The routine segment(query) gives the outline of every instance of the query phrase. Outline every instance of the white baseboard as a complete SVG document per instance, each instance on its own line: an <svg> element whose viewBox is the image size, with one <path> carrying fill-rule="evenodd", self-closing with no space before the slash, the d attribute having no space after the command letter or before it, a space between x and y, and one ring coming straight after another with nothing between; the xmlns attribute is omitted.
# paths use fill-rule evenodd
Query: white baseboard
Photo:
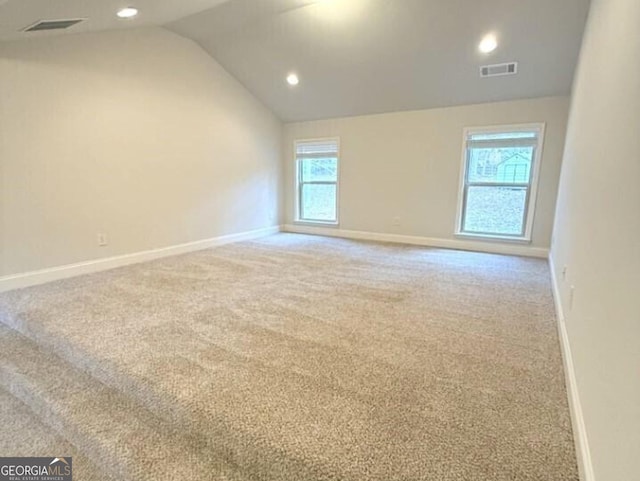
<svg viewBox="0 0 640 481"><path fill-rule="evenodd" d="M560 293L558 280L552 254L549 254L549 261L553 294L556 311L557 323L563 359L566 383L574 437L578 467L581 481L595 481L595 477L592 464L587 434L579 394L571 350Z"/></svg>
<svg viewBox="0 0 640 481"><path fill-rule="evenodd" d="M328 236L362 240L367 240L425 246L441 248L523 256L542 258L548 258L548 249L532 247L528 245L477 241L473 240L432 238L424 237L361 231L345 230L338 228L288 224L283 227L285 232Z"/></svg>
<svg viewBox="0 0 640 481"><path fill-rule="evenodd" d="M190 252L242 241L249 240L270 235L281 231L281 226L275 226L250 231L207 239L161 248L128 254L55 267L41 270L0 277L0 292L27 287L76 276L110 269L151 260Z"/></svg>

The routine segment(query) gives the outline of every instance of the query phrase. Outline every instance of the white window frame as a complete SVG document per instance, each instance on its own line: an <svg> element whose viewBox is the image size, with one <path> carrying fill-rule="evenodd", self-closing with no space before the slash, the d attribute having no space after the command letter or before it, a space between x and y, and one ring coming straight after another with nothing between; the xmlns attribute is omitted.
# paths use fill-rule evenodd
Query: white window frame
<svg viewBox="0 0 640 481"><path fill-rule="evenodd" d="M542 157L544 145L545 127L544 121L536 123L519 124L478 127L468 127L463 129L462 156L458 194L458 204L455 231L456 236L480 239L531 243L531 239L535 215L535 211ZM468 161L468 141L471 135L519 132L537 132L537 144L534 150L534 154L532 170L528 184L509 184L527 187L527 197L525 205L524 230L521 235L511 235L488 233L463 232L463 222L466 206L466 194L468 187L467 179Z"/></svg>
<svg viewBox="0 0 640 481"><path fill-rule="evenodd" d="M295 217L294 224L300 224L317 225L335 227L339 227L340 209L340 182L341 160L341 146L339 137L325 137L323 138L310 138L296 139L293 143L293 156L295 167L294 189L295 195ZM300 163L297 156L297 145L303 143L321 143L323 142L335 142L337 146L337 177L335 182L318 182L322 184L335 184L336 188L336 217L334 221L317 220L301 219L302 188Z"/></svg>

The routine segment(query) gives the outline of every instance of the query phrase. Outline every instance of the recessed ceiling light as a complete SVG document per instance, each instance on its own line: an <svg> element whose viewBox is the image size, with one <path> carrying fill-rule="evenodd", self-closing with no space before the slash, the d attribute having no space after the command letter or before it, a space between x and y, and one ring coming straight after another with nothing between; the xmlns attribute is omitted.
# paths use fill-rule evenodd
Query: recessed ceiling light
<svg viewBox="0 0 640 481"><path fill-rule="evenodd" d="M137 9L133 7L127 7L122 9L117 12L117 16L121 18L130 18L135 17L138 13L138 9Z"/></svg>
<svg viewBox="0 0 640 481"><path fill-rule="evenodd" d="M498 45L497 41L496 36L492 34L488 34L482 39L479 45L479 50L483 53L490 53L496 49Z"/></svg>
<svg viewBox="0 0 640 481"><path fill-rule="evenodd" d="M292 73L287 76L286 80L289 85L294 86L299 84L299 78L297 74L293 73Z"/></svg>

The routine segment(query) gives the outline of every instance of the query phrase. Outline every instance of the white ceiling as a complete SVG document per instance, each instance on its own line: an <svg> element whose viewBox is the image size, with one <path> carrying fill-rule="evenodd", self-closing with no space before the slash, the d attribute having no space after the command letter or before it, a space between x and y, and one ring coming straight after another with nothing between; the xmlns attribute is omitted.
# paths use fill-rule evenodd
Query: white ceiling
<svg viewBox="0 0 640 481"><path fill-rule="evenodd" d="M232 0L213 9L169 24L169 28L198 42L230 72L285 121L304 120L565 94L569 94L590 0ZM520 62L517 76L480 79L480 64L514 61ZM481 37L492 30L499 38L499 47L492 55L482 55L476 50ZM293 89L283 82L288 71L297 71L301 83Z"/></svg>
<svg viewBox="0 0 640 481"><path fill-rule="evenodd" d="M19 32L39 20L87 17L87 21L69 29L68 33L154 25L162 25L199 43L234 76L285 121L305 120L565 94L569 93L589 4L588 0L0 0L0 40L12 40L49 34ZM519 72L516 76L481 79L478 72L481 64L519 61ZM491 55L481 55L476 47L486 32L495 32L499 40L499 48ZM126 6L136 6L140 11L138 18L126 20L116 18L115 11ZM286 84L285 76L292 71L299 73L300 83L295 89Z"/></svg>
<svg viewBox="0 0 640 481"><path fill-rule="evenodd" d="M215 6L228 0L0 0L0 41L13 40L46 35L126 28L149 25L161 25ZM24 28L42 20L70 19L87 18L85 22L77 25L64 32L39 32L27 33L21 32ZM133 19L121 19L116 16L117 11L126 6L136 6L140 11L139 16Z"/></svg>

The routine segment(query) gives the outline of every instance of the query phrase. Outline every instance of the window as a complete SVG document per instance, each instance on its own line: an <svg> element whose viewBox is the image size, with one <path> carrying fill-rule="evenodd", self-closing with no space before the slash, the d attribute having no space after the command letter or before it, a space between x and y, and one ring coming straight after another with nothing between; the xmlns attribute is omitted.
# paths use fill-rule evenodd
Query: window
<svg viewBox="0 0 640 481"><path fill-rule="evenodd" d="M301 222L311 222L333 224L337 224L338 220L337 209L338 179L338 166L339 148L337 138L327 140L297 141L295 145L297 172L297 220Z"/></svg>
<svg viewBox="0 0 640 481"><path fill-rule="evenodd" d="M457 230L457 234L506 239L530 240L544 127L543 123L533 125L480 129L466 129L464 136L465 147L464 152Z"/></svg>

